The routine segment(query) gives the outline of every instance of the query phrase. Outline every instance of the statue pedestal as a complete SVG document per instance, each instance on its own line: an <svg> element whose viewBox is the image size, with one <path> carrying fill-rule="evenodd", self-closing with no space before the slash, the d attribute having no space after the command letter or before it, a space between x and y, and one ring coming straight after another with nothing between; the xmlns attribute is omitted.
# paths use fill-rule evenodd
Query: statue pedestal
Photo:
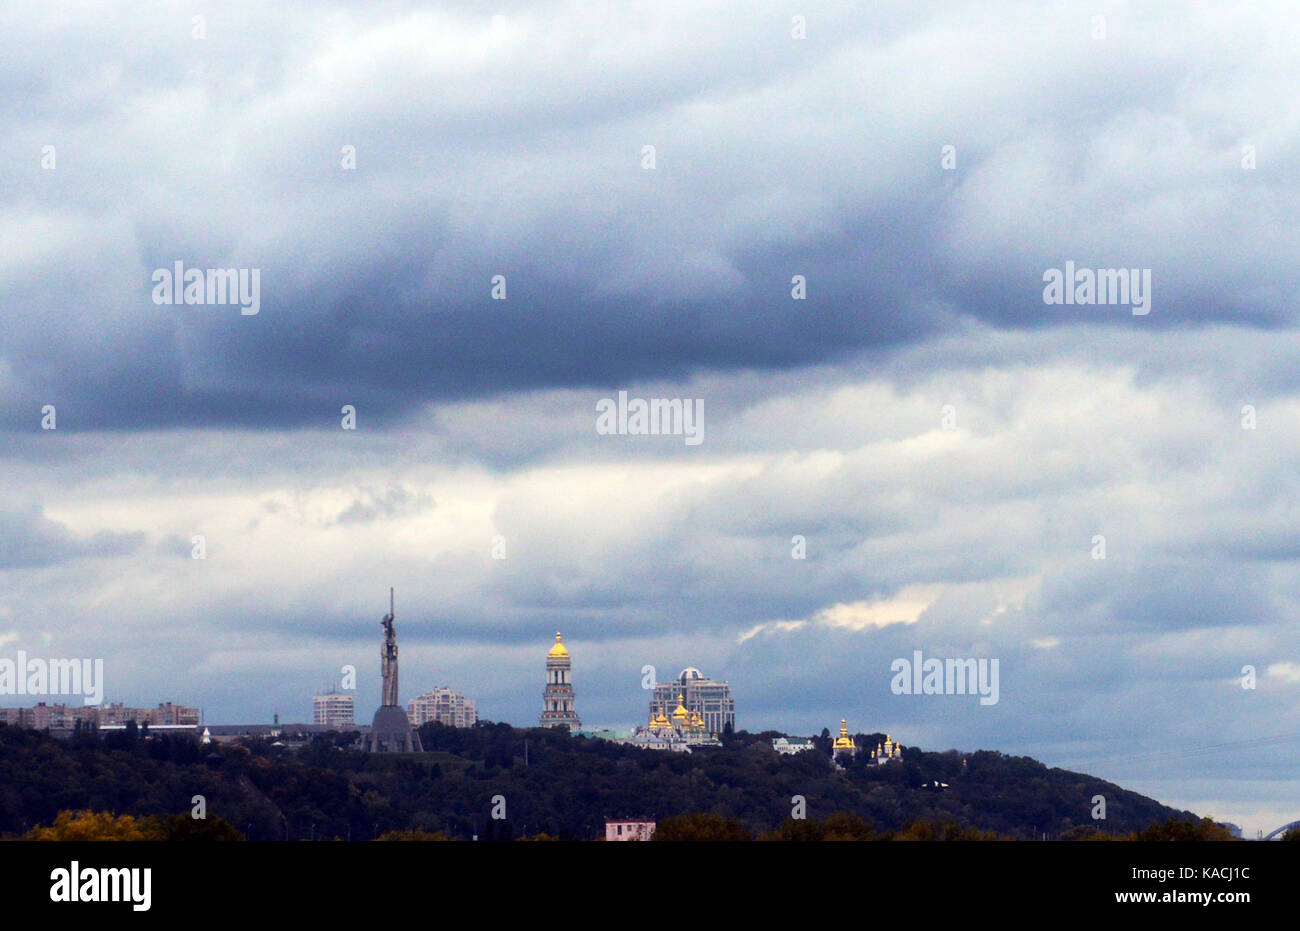
<svg viewBox="0 0 1300 931"><path fill-rule="evenodd" d="M396 705L383 705L376 711L369 734L363 737L362 748L365 752L382 753L419 753L423 751L418 733L413 730L405 710Z"/></svg>

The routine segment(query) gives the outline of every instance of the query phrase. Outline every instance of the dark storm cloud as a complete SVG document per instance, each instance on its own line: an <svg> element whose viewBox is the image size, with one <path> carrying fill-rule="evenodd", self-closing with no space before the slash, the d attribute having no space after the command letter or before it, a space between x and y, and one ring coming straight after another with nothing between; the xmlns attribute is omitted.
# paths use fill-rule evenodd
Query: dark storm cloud
<svg viewBox="0 0 1300 931"><path fill-rule="evenodd" d="M355 664L361 710L376 694L378 620L395 585L406 690L448 683L478 698L485 717L528 724L539 710L541 659L557 628L572 642L580 709L588 723L631 724L643 716L642 665L670 676L689 663L733 682L743 727L818 732L847 715L852 730L891 728L909 745L1032 751L1052 763L1203 744L1217 732L1295 731L1299 416L1296 330L1300 139L1293 116L1297 71L1287 5L1200 5L1180 18L1115 7L1104 40L1089 35L1094 8L1072 3L815 3L806 40L789 39L789 7L661 3L655 10L523 1L467 10L404 3L18 8L0 14L0 434L6 486L33 492L0 509L0 638L107 658L114 700L202 703L213 721L307 717L311 690ZM997 706L889 694L889 661L920 647L929 656L1000 656L1003 697ZM596 434L594 404L623 387L641 396L703 398L706 442ZM1065 263L1152 269L1152 309L1044 305L1042 274ZM262 309L153 304L151 273L174 263L259 269ZM1214 757L1217 798L1252 794L1255 758ZM1261 670L1260 689L1247 693L1236 679L1247 663ZM58 430L39 430L44 404L58 407ZM342 406L356 406L358 430L339 429ZM807 301L790 299L794 274L807 276ZM508 301L489 298L496 274L507 276ZM642 145L656 145L657 169L640 168ZM341 169L342 146L356 145L357 170ZM1093 535L1106 535L1107 559L1091 558ZM45 145L58 148L57 170L40 167Z"/></svg>
<svg viewBox="0 0 1300 931"><path fill-rule="evenodd" d="M1130 566L1080 563L1044 580L1043 611L1054 619L1053 628L1078 632L1146 632L1235 627L1271 626L1286 621L1286 611L1270 590L1270 571L1267 566L1247 563L1226 564L1218 558L1138 558Z"/></svg>
<svg viewBox="0 0 1300 931"><path fill-rule="evenodd" d="M6 44L24 50L0 79L31 91L0 115L17 140L1 179L28 262L5 269L0 290L14 323L0 338L8 385L1 414L8 428L30 428L32 406L63 404L77 429L229 424L275 427L321 424L349 402L381 424L426 403L567 386L607 386L702 371L789 370L917 343L968 317L1015 329L1071 324L1163 330L1216 320L1273 326L1292 319L1295 276L1271 263L1276 247L1264 244L1296 197L1267 164L1255 174L1237 168L1239 140L1269 124L1261 106L1227 117L1183 92L1178 65L1200 53L1195 43L1156 64L1139 54L1155 23L1121 19L1105 44L1090 39L1085 22L1036 14L1022 24L1037 41L997 71L973 57L949 74L936 67L974 47L998 55L997 32L954 33L941 18L903 21L896 9L868 15L837 5L810 11L810 40L790 40L786 11L769 8L715 30L714 12L605 22L585 9L520 4L505 10L507 30L494 40L489 18L389 4L377 8L225 9L207 13L207 37L192 40L188 13L135 11L131 46L100 42L84 17L49 24L15 16ZM1043 306L1041 273L1070 259L1082 265L1153 268L1156 313L1136 321L1124 309ZM156 307L150 300L150 272L180 259L192 267L258 267L262 274L262 313L244 318L232 307ZM1115 146L1146 153L1147 169L1116 163ZM1215 237L1205 234L1231 201L1245 205ZM635 27L616 55L601 51L618 26ZM939 168L940 146L958 145L958 171ZM342 145L358 146L358 170L340 169ZM807 276L808 300L790 300L792 275ZM494 274L507 276L508 301L489 299ZM59 169L41 170L43 144L57 145ZM656 171L640 169L641 145L658 147ZM906 106L913 74L931 78ZM907 74L893 94L874 79Z"/></svg>

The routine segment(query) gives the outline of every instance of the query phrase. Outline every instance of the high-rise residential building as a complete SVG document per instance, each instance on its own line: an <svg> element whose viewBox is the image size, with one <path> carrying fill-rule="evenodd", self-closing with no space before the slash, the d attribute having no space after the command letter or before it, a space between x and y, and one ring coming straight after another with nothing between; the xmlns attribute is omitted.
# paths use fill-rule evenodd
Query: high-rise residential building
<svg viewBox="0 0 1300 931"><path fill-rule="evenodd" d="M355 724L353 695L330 691L313 697L313 723L330 727L353 727Z"/></svg>
<svg viewBox="0 0 1300 931"><path fill-rule="evenodd" d="M145 709L130 708L120 703L104 703L99 706L97 723L101 726L125 725L130 722L141 723L148 719L149 712Z"/></svg>
<svg viewBox="0 0 1300 931"><path fill-rule="evenodd" d="M154 709L149 710L149 723L156 725L197 725L201 722L199 709L175 705L170 702L161 703Z"/></svg>
<svg viewBox="0 0 1300 931"><path fill-rule="evenodd" d="M735 709L728 682L708 679L695 667L684 668L676 679L656 684L652 693L650 708L650 719L658 717L671 718L680 700L688 715L698 714L702 720L704 729L707 733L715 735L723 733L729 724L734 731L735 725Z"/></svg>
<svg viewBox="0 0 1300 931"><path fill-rule="evenodd" d="M547 680L543 697L543 711L540 717L540 725L550 727L566 726L573 732L582 726L575 709L575 695L571 678L571 660L568 650L563 644L561 634L557 631L555 643L548 652L546 660Z"/></svg>
<svg viewBox="0 0 1300 931"><path fill-rule="evenodd" d="M421 694L408 702L408 712L411 723L415 726L434 721L453 727L471 727L477 722L476 703L471 699L444 686Z"/></svg>
<svg viewBox="0 0 1300 931"><path fill-rule="evenodd" d="M94 723L96 715L93 705L83 711L75 706L70 707L63 703L49 704L42 701L31 707L19 710L19 722L28 727L39 730L54 728L72 727L77 719Z"/></svg>

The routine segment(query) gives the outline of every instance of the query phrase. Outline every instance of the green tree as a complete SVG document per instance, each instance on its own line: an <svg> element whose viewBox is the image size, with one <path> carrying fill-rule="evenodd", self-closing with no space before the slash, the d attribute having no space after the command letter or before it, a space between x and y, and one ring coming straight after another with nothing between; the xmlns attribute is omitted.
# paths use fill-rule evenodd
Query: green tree
<svg viewBox="0 0 1300 931"><path fill-rule="evenodd" d="M180 813L165 819L150 819L156 822L155 830L160 839L170 841L242 841L246 839L244 835L228 822L219 816L211 815L203 819L196 819L186 813Z"/></svg>
<svg viewBox="0 0 1300 931"><path fill-rule="evenodd" d="M721 815L711 814L686 814L664 819L658 822L652 841L748 841L753 839L753 835L740 821L733 819L724 819Z"/></svg>
<svg viewBox="0 0 1300 931"><path fill-rule="evenodd" d="M1063 841L1114 841L1115 837L1100 830L1095 824L1082 824L1070 827L1059 835L1059 839Z"/></svg>
<svg viewBox="0 0 1300 931"><path fill-rule="evenodd" d="M908 822L892 839L902 841L940 841L944 842L965 841L993 841L999 839L995 832L987 831L964 827L952 820L938 820L926 818L920 818Z"/></svg>
<svg viewBox="0 0 1300 931"><path fill-rule="evenodd" d="M1219 825L1209 818L1202 818L1199 822L1192 819L1171 819L1148 827L1132 835L1132 839L1138 841L1228 841L1237 839L1227 829Z"/></svg>
<svg viewBox="0 0 1300 931"><path fill-rule="evenodd" d="M880 839L876 833L874 826L868 823L859 815L855 813L842 811L833 813L824 821L825 841L871 841Z"/></svg>
<svg viewBox="0 0 1300 931"><path fill-rule="evenodd" d="M432 832L408 830L393 830L380 835L374 840L379 841L426 842L438 842L453 841L454 839L441 832Z"/></svg>
<svg viewBox="0 0 1300 931"><path fill-rule="evenodd" d="M775 829L759 836L759 841L814 842L825 840L825 829L821 823L813 820L803 819L787 819Z"/></svg>
<svg viewBox="0 0 1300 931"><path fill-rule="evenodd" d="M799 842L822 841L868 841L884 839L875 832L875 827L855 813L839 811L832 814L823 821L787 819L775 830L762 835L759 839L765 841L786 841Z"/></svg>

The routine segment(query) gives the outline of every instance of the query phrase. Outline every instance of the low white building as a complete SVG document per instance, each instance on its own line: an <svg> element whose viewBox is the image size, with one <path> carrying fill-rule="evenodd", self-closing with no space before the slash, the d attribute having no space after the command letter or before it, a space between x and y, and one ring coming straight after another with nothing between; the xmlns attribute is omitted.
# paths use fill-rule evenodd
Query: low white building
<svg viewBox="0 0 1300 931"><path fill-rule="evenodd" d="M778 754L791 755L812 750L815 746L810 738L795 738L779 737L772 740L772 747Z"/></svg>
<svg viewBox="0 0 1300 931"><path fill-rule="evenodd" d="M652 839L656 829L656 822L652 820L622 820L618 821L605 821L606 841L647 841Z"/></svg>

